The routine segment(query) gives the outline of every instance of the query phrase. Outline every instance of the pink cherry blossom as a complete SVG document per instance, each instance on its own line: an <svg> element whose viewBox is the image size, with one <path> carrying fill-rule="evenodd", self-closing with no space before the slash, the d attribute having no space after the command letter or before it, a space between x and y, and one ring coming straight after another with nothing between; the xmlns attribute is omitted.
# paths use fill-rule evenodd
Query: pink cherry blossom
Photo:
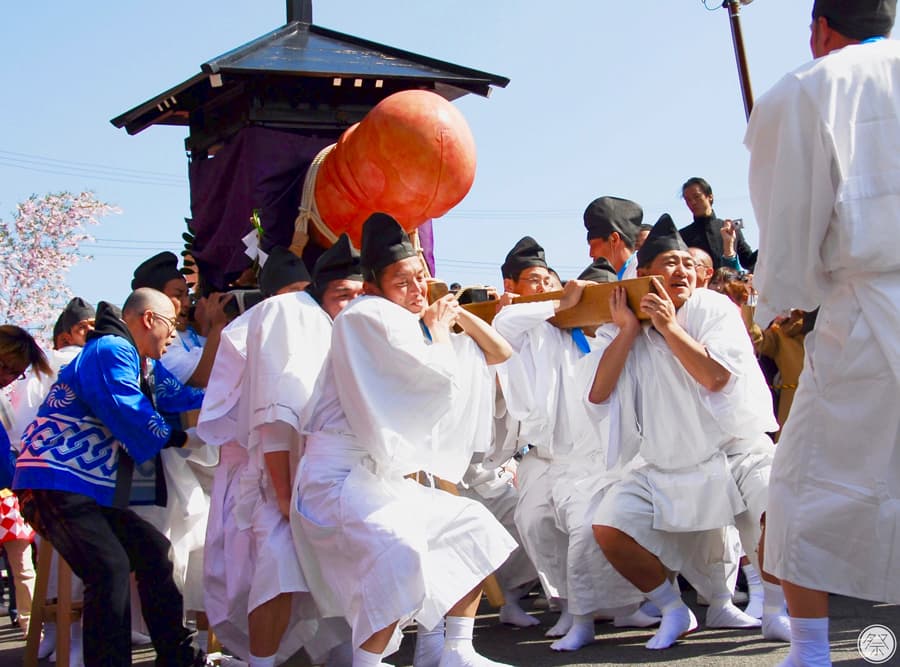
<svg viewBox="0 0 900 667"><path fill-rule="evenodd" d="M49 347L54 321L72 295L66 282L67 272L80 261L92 259L80 251L81 244L94 239L86 232L87 225L96 225L102 216L120 212L117 208L97 200L92 192L71 193L61 192L41 196L33 195L18 205L12 221L0 220L0 255L3 259L0 265L0 323L14 324L25 328L43 345Z"/></svg>

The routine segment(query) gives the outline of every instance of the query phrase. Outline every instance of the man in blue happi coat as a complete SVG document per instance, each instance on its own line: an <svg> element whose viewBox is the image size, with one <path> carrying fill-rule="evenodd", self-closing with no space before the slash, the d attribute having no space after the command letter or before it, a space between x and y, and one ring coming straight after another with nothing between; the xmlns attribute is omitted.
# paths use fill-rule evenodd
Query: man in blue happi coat
<svg viewBox="0 0 900 667"><path fill-rule="evenodd" d="M141 287L127 298L120 317L116 308L102 302L97 310L96 325L80 355L62 370L33 421L23 435L23 450L18 460L13 487L20 493L24 517L48 540L84 582L83 633L85 665L131 665L129 573L135 571L143 610L156 651L158 666L203 664L203 655L194 642L193 633L183 626L183 599L173 580L168 539L127 508L134 465L152 459L162 448L186 446L189 434L168 424L157 410L166 411L166 392L155 392L156 408L146 379L149 360L159 359L174 336L175 314L171 300L156 290ZM156 364L156 384L166 381L164 369Z"/></svg>

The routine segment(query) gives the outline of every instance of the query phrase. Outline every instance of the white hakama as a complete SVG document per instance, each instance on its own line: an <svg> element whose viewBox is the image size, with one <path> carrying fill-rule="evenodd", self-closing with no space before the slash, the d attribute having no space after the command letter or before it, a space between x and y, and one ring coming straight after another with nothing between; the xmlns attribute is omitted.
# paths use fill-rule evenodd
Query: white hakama
<svg viewBox="0 0 900 667"><path fill-rule="evenodd" d="M498 584L503 591L513 591L538 581L538 574L526 551L521 545L521 540L515 522L515 512L518 502L519 493L508 473L502 473L495 469L487 469L479 463L470 465L462 483L458 485L460 495L480 502L503 526L519 545L496 571L495 576Z"/></svg>
<svg viewBox="0 0 900 667"><path fill-rule="evenodd" d="M361 297L348 306L335 321L331 353L322 374L309 421L306 451L299 467L290 515L296 546L317 602L325 615L343 615L351 625L353 646L358 647L376 632L400 620L387 652L399 646L401 626L414 619L430 629L459 601L505 561L517 544L482 504L419 484L403 476L422 470L454 483L459 482L474 452L490 445L493 395L492 379L481 352L467 335L453 336L451 344L427 344L417 316L381 297Z"/></svg>
<svg viewBox="0 0 900 667"><path fill-rule="evenodd" d="M514 513L514 520L522 545L536 568L544 593L549 598L568 598L566 566L568 542L566 533L558 527L552 492L555 480L551 473L551 462L542 456L541 448L532 446L517 467L518 501Z"/></svg>

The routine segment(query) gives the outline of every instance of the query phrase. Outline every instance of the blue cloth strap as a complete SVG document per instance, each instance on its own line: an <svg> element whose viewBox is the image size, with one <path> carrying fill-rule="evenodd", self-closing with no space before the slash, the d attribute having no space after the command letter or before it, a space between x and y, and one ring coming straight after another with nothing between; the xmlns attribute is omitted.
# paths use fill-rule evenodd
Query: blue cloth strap
<svg viewBox="0 0 900 667"><path fill-rule="evenodd" d="M419 323L425 337L427 341L432 342L432 337L428 328L422 319L419 319Z"/></svg>
<svg viewBox="0 0 900 667"><path fill-rule="evenodd" d="M618 280L622 280L624 275L626 271L637 258L637 253L633 253L623 265L621 269L617 272L617 276Z"/></svg>
<svg viewBox="0 0 900 667"><path fill-rule="evenodd" d="M573 340L580 351L585 355L589 354L591 350L586 336L581 328L576 327L576 328L571 329L571 333Z"/></svg>

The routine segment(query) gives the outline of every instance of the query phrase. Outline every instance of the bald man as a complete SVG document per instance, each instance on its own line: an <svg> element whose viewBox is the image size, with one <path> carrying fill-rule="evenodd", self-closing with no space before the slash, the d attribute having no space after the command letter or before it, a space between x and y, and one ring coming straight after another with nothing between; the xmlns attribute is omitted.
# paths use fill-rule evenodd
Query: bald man
<svg viewBox="0 0 900 667"><path fill-rule="evenodd" d="M712 259L708 253L702 249L695 247L690 247L689 251L693 259L697 274L696 283L696 288L707 288L714 273L713 263Z"/></svg>
<svg viewBox="0 0 900 667"><path fill-rule="evenodd" d="M21 493L23 515L54 547L84 582L83 651L85 665L131 665L129 573L135 571L143 610L160 664L175 665L202 664L203 655L193 642L193 633L183 626L183 599L173 580L168 541L158 531L127 508L134 464L149 460L165 447L185 447L189 435L169 426L153 405L143 373L147 359L159 359L175 334L176 314L171 300L156 289L138 288L127 298L120 318L118 309L102 301L98 308L95 327L81 353L62 370L26 432L12 487ZM158 397L159 409L166 410L164 397Z"/></svg>

